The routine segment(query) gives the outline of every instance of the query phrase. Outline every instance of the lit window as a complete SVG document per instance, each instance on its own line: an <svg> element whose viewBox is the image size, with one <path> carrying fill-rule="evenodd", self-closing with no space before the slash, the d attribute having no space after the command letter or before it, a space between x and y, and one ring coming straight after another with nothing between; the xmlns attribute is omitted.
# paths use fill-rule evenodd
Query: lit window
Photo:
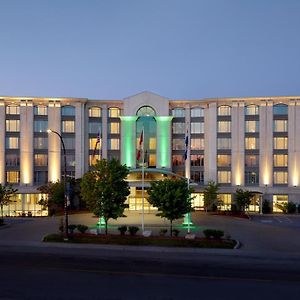
<svg viewBox="0 0 300 300"><path fill-rule="evenodd" d="M95 154L89 155L89 166L95 165L98 159L99 161L101 158L99 153L97 154Z"/></svg>
<svg viewBox="0 0 300 300"><path fill-rule="evenodd" d="M75 107L68 105L67 106L63 106L61 109L61 115L64 116L75 116Z"/></svg>
<svg viewBox="0 0 300 300"><path fill-rule="evenodd" d="M191 138L191 150L204 150L204 139L196 138Z"/></svg>
<svg viewBox="0 0 300 300"><path fill-rule="evenodd" d="M218 109L218 116L230 116L231 114L231 107L229 106L219 106Z"/></svg>
<svg viewBox="0 0 300 300"><path fill-rule="evenodd" d="M274 149L288 149L288 138L286 137L275 137L274 140Z"/></svg>
<svg viewBox="0 0 300 300"><path fill-rule="evenodd" d="M185 117L185 109L183 108L175 108L173 109L172 110L172 116L175 117Z"/></svg>
<svg viewBox="0 0 300 300"><path fill-rule="evenodd" d="M6 120L6 131L9 132L19 132L20 130L20 120Z"/></svg>
<svg viewBox="0 0 300 300"><path fill-rule="evenodd" d="M118 108L109 108L109 117L112 118L118 118L120 115L120 109Z"/></svg>
<svg viewBox="0 0 300 300"><path fill-rule="evenodd" d="M276 115L287 115L288 113L288 106L284 104L276 104L278 105L274 105L273 108L273 114Z"/></svg>
<svg viewBox="0 0 300 300"><path fill-rule="evenodd" d="M108 147L109 145L108 149L111 150L119 150L119 139L108 139Z"/></svg>
<svg viewBox="0 0 300 300"><path fill-rule="evenodd" d="M34 156L34 160L35 166L47 166L48 164L48 155L46 154L35 154Z"/></svg>
<svg viewBox="0 0 300 300"><path fill-rule="evenodd" d="M173 145L172 149L175 150L184 150L185 148L185 143L184 139L173 139L172 143Z"/></svg>
<svg viewBox="0 0 300 300"><path fill-rule="evenodd" d="M191 133L193 134L204 133L204 123L202 122L196 122L198 123L192 122L191 125Z"/></svg>
<svg viewBox="0 0 300 300"><path fill-rule="evenodd" d="M227 149L231 149L231 138L219 138L217 139L218 149L220 150Z"/></svg>
<svg viewBox="0 0 300 300"><path fill-rule="evenodd" d="M259 161L259 156L257 155L245 155L245 166L248 167L258 167Z"/></svg>
<svg viewBox="0 0 300 300"><path fill-rule="evenodd" d="M34 115L47 115L47 107L45 106L35 106L34 109Z"/></svg>
<svg viewBox="0 0 300 300"><path fill-rule="evenodd" d="M275 171L274 174L274 184L287 184L288 182L288 173L285 171Z"/></svg>
<svg viewBox="0 0 300 300"><path fill-rule="evenodd" d="M231 183L231 171L218 171L218 183L225 183L223 184Z"/></svg>
<svg viewBox="0 0 300 300"><path fill-rule="evenodd" d="M20 107L15 105L8 105L10 106L6 106L6 114L9 115L19 115L20 113Z"/></svg>
<svg viewBox="0 0 300 300"><path fill-rule="evenodd" d="M203 117L204 115L204 109L200 107L193 107L195 108L191 108L191 117Z"/></svg>
<svg viewBox="0 0 300 300"><path fill-rule="evenodd" d="M191 165L194 166L204 166L204 155L191 155Z"/></svg>
<svg viewBox="0 0 300 300"><path fill-rule="evenodd" d="M98 107L93 107L89 108L89 117L101 117L101 109Z"/></svg>
<svg viewBox="0 0 300 300"><path fill-rule="evenodd" d="M173 132L173 134L185 134L185 123L181 123L173 122L172 126Z"/></svg>
<svg viewBox="0 0 300 300"><path fill-rule="evenodd" d="M273 195L273 212L282 212L282 209L279 208L279 206L283 206L281 205L288 203L288 195Z"/></svg>
<svg viewBox="0 0 300 300"><path fill-rule="evenodd" d="M149 140L149 149L151 150L155 150L156 148L156 138L154 137L150 137Z"/></svg>
<svg viewBox="0 0 300 300"><path fill-rule="evenodd" d="M75 131L75 122L73 121L67 120L69 121L62 121L62 132L67 133L74 133Z"/></svg>
<svg viewBox="0 0 300 300"><path fill-rule="evenodd" d="M249 137L245 138L245 149L248 150L253 150L258 149L258 138L252 137Z"/></svg>
<svg viewBox="0 0 300 300"><path fill-rule="evenodd" d="M119 123L117 122L112 122L110 123L109 124L109 133L112 134L119 134L120 130L119 132Z"/></svg>
<svg viewBox="0 0 300 300"><path fill-rule="evenodd" d="M184 161L183 155L172 155L172 165L175 166L179 166L183 165L185 160Z"/></svg>
<svg viewBox="0 0 300 300"><path fill-rule="evenodd" d="M89 141L89 150L95 150L95 148L98 149L100 148L101 150L101 138L99 143L97 142L98 138L90 138ZM97 148L96 146L97 144Z"/></svg>
<svg viewBox="0 0 300 300"><path fill-rule="evenodd" d="M6 166L19 166L20 163L19 154L6 154L5 163L6 161Z"/></svg>
<svg viewBox="0 0 300 300"><path fill-rule="evenodd" d="M195 182L202 183L203 185L204 181L204 173L203 171L193 170L191 172L191 180Z"/></svg>
<svg viewBox="0 0 300 300"><path fill-rule="evenodd" d="M155 110L152 107L148 106L144 106L140 108L137 112L137 116L155 116L156 114Z"/></svg>
<svg viewBox="0 0 300 300"><path fill-rule="evenodd" d="M17 171L10 171L6 172L6 182L10 184L15 184L19 183L19 172Z"/></svg>
<svg viewBox="0 0 300 300"><path fill-rule="evenodd" d="M218 132L221 133L230 133L231 131L231 121L218 121Z"/></svg>
<svg viewBox="0 0 300 300"><path fill-rule="evenodd" d="M6 149L18 149L19 147L19 137L6 137Z"/></svg>
<svg viewBox="0 0 300 300"><path fill-rule="evenodd" d="M245 107L245 115L258 115L259 113L259 106L255 105L249 105Z"/></svg>
<svg viewBox="0 0 300 300"><path fill-rule="evenodd" d="M220 167L229 167L231 164L231 155L217 155L217 166Z"/></svg>
<svg viewBox="0 0 300 300"><path fill-rule="evenodd" d="M219 194L218 196L221 203L221 210L231 210L232 198L231 194Z"/></svg>
<svg viewBox="0 0 300 300"><path fill-rule="evenodd" d="M286 120L274 120L274 124L273 122L274 128L274 132L287 132L288 130L288 121Z"/></svg>
<svg viewBox="0 0 300 300"><path fill-rule="evenodd" d="M48 147L48 138L44 137L34 137L34 148L37 149L47 149Z"/></svg>
<svg viewBox="0 0 300 300"><path fill-rule="evenodd" d="M248 185L254 185L259 183L258 181L259 179L258 172L251 171L247 171L246 173L245 171L245 184Z"/></svg>
<svg viewBox="0 0 300 300"><path fill-rule="evenodd" d="M288 155L286 154L275 154L274 156L273 154L274 167L287 167L288 165Z"/></svg>
<svg viewBox="0 0 300 300"><path fill-rule="evenodd" d="M250 120L252 121L246 121L245 124L245 132L248 133L252 133L259 132L259 123L260 122L256 121Z"/></svg>

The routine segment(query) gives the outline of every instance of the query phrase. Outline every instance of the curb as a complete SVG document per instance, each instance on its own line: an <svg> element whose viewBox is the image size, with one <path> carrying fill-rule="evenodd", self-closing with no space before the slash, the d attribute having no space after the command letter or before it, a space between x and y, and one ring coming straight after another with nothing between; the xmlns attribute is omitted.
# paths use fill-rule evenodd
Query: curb
<svg viewBox="0 0 300 300"><path fill-rule="evenodd" d="M10 224L7 224L0 226L0 230L3 229L5 229L11 227L11 225Z"/></svg>

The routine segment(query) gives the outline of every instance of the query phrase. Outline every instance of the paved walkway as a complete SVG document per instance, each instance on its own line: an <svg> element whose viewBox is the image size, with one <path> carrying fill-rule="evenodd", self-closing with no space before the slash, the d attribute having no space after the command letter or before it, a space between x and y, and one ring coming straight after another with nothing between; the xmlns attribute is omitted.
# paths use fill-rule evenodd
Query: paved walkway
<svg viewBox="0 0 300 300"><path fill-rule="evenodd" d="M237 239L242 243L242 247L237 251L248 253L270 253L290 255L300 255L300 239L299 228L293 227L275 226L269 223L259 222L236 218L221 216L208 215L202 212L194 212L191 217L195 225L190 229L198 236L202 236L202 230L206 228L214 228L224 230L226 235L230 235L232 238ZM46 218L17 218L8 220L9 227L0 229L0 245L32 244L39 245L44 235L49 233L58 232L61 217L48 217ZM141 229L141 214L136 212L126 212L128 217L110 221L109 233L118 233L117 227L120 225L138 225ZM157 217L153 214L145 214L145 230L152 230L155 235L161 228L169 228L169 221ZM93 217L92 214L75 214L69 216L69 224L85 224L89 226L95 225L98 219ZM182 220L175 222L175 226L181 231L181 235L185 235L187 231L187 227L181 227ZM300 221L300 216L293 216L298 217Z"/></svg>

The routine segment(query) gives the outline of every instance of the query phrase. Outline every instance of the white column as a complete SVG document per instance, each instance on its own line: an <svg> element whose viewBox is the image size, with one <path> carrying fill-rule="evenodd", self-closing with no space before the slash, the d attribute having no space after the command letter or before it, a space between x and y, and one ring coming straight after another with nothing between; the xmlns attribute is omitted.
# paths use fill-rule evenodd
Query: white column
<svg viewBox="0 0 300 300"><path fill-rule="evenodd" d="M188 143L187 158L185 162L185 177L190 179L191 177L191 137L191 111L190 106L189 104L185 106L185 123L186 131L188 130ZM185 133L186 136L186 132Z"/></svg>
<svg viewBox="0 0 300 300"><path fill-rule="evenodd" d="M48 136L48 180L52 182L56 182L56 181L61 179L61 142L59 138L56 134L50 133ZM61 132L61 112L60 103L56 103L52 102L53 103L49 103L48 110L48 125L49 129L56 131L60 134Z"/></svg>
<svg viewBox="0 0 300 300"><path fill-rule="evenodd" d="M33 106L31 101L25 102L27 101L21 101L20 114L20 185L33 185Z"/></svg>
<svg viewBox="0 0 300 300"><path fill-rule="evenodd" d="M260 106L260 140L259 144L260 156L259 162L260 168L259 174L260 178L260 186L266 186L271 187L273 183L273 156L272 158L273 150L273 106L272 101L263 101Z"/></svg>
<svg viewBox="0 0 300 300"><path fill-rule="evenodd" d="M204 178L206 184L210 180L217 181L216 164L217 142L217 110L216 103L210 103L205 110L205 116L204 114L205 123L204 121L205 139L204 143L205 147L204 154L205 158L204 165Z"/></svg>
<svg viewBox="0 0 300 300"><path fill-rule="evenodd" d="M288 115L288 175L289 173L288 184L290 186L299 186L300 164L300 140L299 136L300 128L300 102L296 100L289 102Z"/></svg>
<svg viewBox="0 0 300 300"><path fill-rule="evenodd" d="M3 100L1 100L0 103L0 182L2 185L5 184L5 134L6 130L5 121L5 104Z"/></svg>
<svg viewBox="0 0 300 300"><path fill-rule="evenodd" d="M78 102L74 104L75 108L75 163L75 178L80 178L83 176L84 172L84 103Z"/></svg>
<svg viewBox="0 0 300 300"><path fill-rule="evenodd" d="M102 146L102 158L107 159L108 155L108 118L108 110L107 105L102 105Z"/></svg>
<svg viewBox="0 0 300 300"><path fill-rule="evenodd" d="M232 142L232 153L231 162L232 184L234 186L238 186L236 185L244 186L244 126L244 103L240 102L234 102L232 106L232 122L231 126Z"/></svg>

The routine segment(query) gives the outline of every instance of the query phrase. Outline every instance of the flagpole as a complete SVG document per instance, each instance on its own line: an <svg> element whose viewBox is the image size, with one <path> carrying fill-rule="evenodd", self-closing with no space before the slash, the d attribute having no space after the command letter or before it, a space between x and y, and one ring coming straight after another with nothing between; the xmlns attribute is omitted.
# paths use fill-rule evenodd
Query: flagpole
<svg viewBox="0 0 300 300"><path fill-rule="evenodd" d="M142 132L143 136L142 145L141 144L142 148L142 232L144 232L144 138L145 140L144 131L144 127L143 125Z"/></svg>

